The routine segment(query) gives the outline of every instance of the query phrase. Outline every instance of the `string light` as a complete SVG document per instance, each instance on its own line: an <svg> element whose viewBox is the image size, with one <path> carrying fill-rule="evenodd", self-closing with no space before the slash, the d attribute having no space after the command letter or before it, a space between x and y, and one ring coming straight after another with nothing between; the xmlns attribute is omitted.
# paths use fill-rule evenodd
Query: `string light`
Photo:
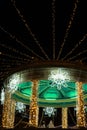
<svg viewBox="0 0 87 130"><path fill-rule="evenodd" d="M39 58L43 60L45 59L43 58L39 55L37 54L31 49L24 44L22 44L24 43L19 40L18 41L18 37L17 39L14 35L11 34L3 28L0 26L0 29L4 31L6 33L13 39L18 43L24 47L28 50L33 54Z"/></svg>
<svg viewBox="0 0 87 130"><path fill-rule="evenodd" d="M24 53L20 52L20 51L10 47L5 45L6 44L0 44L0 46L1 46L12 51L17 53L23 56L25 56L32 59L33 58L28 55Z"/></svg>
<svg viewBox="0 0 87 130"><path fill-rule="evenodd" d="M81 52L74 56L68 59L69 60L71 60L81 55L82 54L86 53L87 51L87 49L82 51ZM83 59L84 59L84 58L83 57Z"/></svg>
<svg viewBox="0 0 87 130"><path fill-rule="evenodd" d="M31 81L33 82L32 91L32 93L30 105L30 109L28 110L30 110L29 115L29 125L31 126L38 127L38 111L39 107L38 109L37 98L37 91L38 87L37 89L38 85L38 81L36 80Z"/></svg>
<svg viewBox="0 0 87 130"><path fill-rule="evenodd" d="M67 58L68 55L69 57L70 53L71 55L73 51L78 47L79 47L80 44L82 44L82 42L86 39L87 35L86 33L81 40L80 39L79 43L77 43L73 49L63 58L62 59L63 61L66 57Z"/></svg>
<svg viewBox="0 0 87 130"><path fill-rule="evenodd" d="M21 60L27 61L27 59L20 58L15 56L9 55L11 54L2 53L2 55L12 58L16 59Z"/></svg>
<svg viewBox="0 0 87 130"><path fill-rule="evenodd" d="M55 1L57 0L52 0L52 34L53 38L52 36L53 40L53 59L55 59Z"/></svg>
<svg viewBox="0 0 87 130"><path fill-rule="evenodd" d="M57 87L58 91L59 90L63 87L68 87L67 82L71 81L70 80L70 77L67 72L63 71L60 69L56 70L50 72L52 73L48 76L48 79L51 83L51 87Z"/></svg>
<svg viewBox="0 0 87 130"><path fill-rule="evenodd" d="M62 44L61 45L60 50L58 55L57 60L59 60L61 54L64 46L69 33L69 31L70 29L75 16L76 11L78 2L80 1L76 0L74 7L73 12L70 18L70 20L68 26L66 30L65 36Z"/></svg>
<svg viewBox="0 0 87 130"><path fill-rule="evenodd" d="M15 8L17 12L24 24L27 29L30 33L30 34L33 38L35 42L41 50L44 55L45 55L48 60L49 60L49 58L45 51L44 50L41 46L39 42L35 36L35 35L31 30L31 29L24 18L24 17L21 13L19 9L16 7L15 0L11 0L11 1L13 4L13 5Z"/></svg>
<svg viewBox="0 0 87 130"><path fill-rule="evenodd" d="M85 120L85 116L84 103L84 98L82 86L82 82L76 82L77 88L76 86L77 90L77 102L76 106L77 110L77 127L85 127L86 123Z"/></svg>
<svg viewBox="0 0 87 130"><path fill-rule="evenodd" d="M5 93L5 99L3 107L3 111L2 124L3 128L13 128L14 126L15 112L15 101L11 99L11 92L10 94L7 90Z"/></svg>
<svg viewBox="0 0 87 130"><path fill-rule="evenodd" d="M5 92L4 88L2 88L1 93L1 99L0 97L1 104L4 104L5 96Z"/></svg>
<svg viewBox="0 0 87 130"><path fill-rule="evenodd" d="M67 128L68 126L68 108L64 107L66 108L62 108L62 128Z"/></svg>

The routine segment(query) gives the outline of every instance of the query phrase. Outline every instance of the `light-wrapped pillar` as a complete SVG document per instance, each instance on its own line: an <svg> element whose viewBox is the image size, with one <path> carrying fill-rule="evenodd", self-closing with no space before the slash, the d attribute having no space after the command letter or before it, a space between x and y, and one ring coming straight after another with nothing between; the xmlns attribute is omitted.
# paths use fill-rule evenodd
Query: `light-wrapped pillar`
<svg viewBox="0 0 87 130"><path fill-rule="evenodd" d="M77 87L77 105L76 103L77 111L76 115L77 113L77 127L85 127L86 124L85 117L84 102L84 98L82 86L82 82L78 82L76 83Z"/></svg>
<svg viewBox="0 0 87 130"><path fill-rule="evenodd" d="M7 90L5 93L5 99L3 107L3 111L2 122L2 126L5 128L14 128L15 112L15 107L16 103L15 100L11 99L11 92L10 94Z"/></svg>
<svg viewBox="0 0 87 130"><path fill-rule="evenodd" d="M39 107L38 109L37 98L37 94L38 84L38 80L33 80L32 83L33 81L32 92L31 101L30 105L29 116L29 126L38 127L38 113L39 109L38 111Z"/></svg>
<svg viewBox="0 0 87 130"><path fill-rule="evenodd" d="M67 128L68 126L68 108L64 107L63 109L62 107L62 128Z"/></svg>

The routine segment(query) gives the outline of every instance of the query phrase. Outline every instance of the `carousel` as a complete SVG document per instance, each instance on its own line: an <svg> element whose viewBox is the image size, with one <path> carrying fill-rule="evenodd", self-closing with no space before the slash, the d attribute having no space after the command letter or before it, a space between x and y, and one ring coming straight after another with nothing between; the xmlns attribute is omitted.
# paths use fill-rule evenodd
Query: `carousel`
<svg viewBox="0 0 87 130"><path fill-rule="evenodd" d="M15 115L15 111L16 111L18 107L26 109L25 105L29 105L29 117L28 121L29 127L31 126L37 128L39 127L38 123L39 117L39 108L44 108L44 110L45 114L49 114L50 117L50 115L55 113L57 108L61 108L61 119L62 117L61 124L62 128L68 128L68 110L71 106L76 108L76 127L79 128L85 128L87 124L86 119L85 107L87 104L87 75L86 66L81 65L72 63L61 63L50 61L48 62L42 62L44 63L39 62L35 63L31 63L30 66L25 67L18 69L21 71L15 70L14 74L10 74L4 82L4 86L2 90L3 111L2 118L2 124L3 128L14 128ZM60 117L57 117L58 121L59 120L58 118ZM49 123L52 124L52 122Z"/></svg>

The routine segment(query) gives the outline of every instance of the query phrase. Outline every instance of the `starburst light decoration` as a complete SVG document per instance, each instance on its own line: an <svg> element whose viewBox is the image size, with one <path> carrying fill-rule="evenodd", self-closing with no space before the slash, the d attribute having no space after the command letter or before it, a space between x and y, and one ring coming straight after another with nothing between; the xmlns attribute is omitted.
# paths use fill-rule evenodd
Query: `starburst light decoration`
<svg viewBox="0 0 87 130"><path fill-rule="evenodd" d="M25 105L21 102L17 102L16 105L16 110L20 113L25 111L26 107L26 105Z"/></svg>
<svg viewBox="0 0 87 130"><path fill-rule="evenodd" d="M15 74L12 76L11 77L9 80L9 82L7 86L9 92L13 93L18 89L18 85L20 82L20 75L16 74Z"/></svg>
<svg viewBox="0 0 87 130"><path fill-rule="evenodd" d="M5 92L4 88L2 88L0 98L1 104L4 104L5 96Z"/></svg>
<svg viewBox="0 0 87 130"><path fill-rule="evenodd" d="M47 107L42 110L46 113L44 114L47 115L50 117L53 115L55 115L56 109L53 107Z"/></svg>
<svg viewBox="0 0 87 130"><path fill-rule="evenodd" d="M51 87L57 87L58 91L59 90L63 87L68 87L67 81L68 83L70 81L70 77L68 73L68 72L61 70L63 69L60 69L56 70L50 72L52 73L48 76L48 80L49 80L51 84L50 83Z"/></svg>

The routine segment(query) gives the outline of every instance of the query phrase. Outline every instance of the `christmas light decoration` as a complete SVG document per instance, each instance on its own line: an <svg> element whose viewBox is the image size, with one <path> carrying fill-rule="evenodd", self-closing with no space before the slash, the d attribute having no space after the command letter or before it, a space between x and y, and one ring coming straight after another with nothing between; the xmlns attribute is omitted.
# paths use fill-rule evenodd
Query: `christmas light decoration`
<svg viewBox="0 0 87 130"><path fill-rule="evenodd" d="M20 75L16 74L15 74L12 76L11 77L9 80L9 84L8 82L7 88L9 92L13 93L18 89L18 85L20 82Z"/></svg>
<svg viewBox="0 0 87 130"><path fill-rule="evenodd" d="M38 111L39 107L38 109L37 98L37 93L38 85L38 81L37 80L33 80L32 93L30 107L29 112L30 110L29 115L29 125L34 127L38 127Z"/></svg>
<svg viewBox="0 0 87 130"><path fill-rule="evenodd" d="M78 82L76 83L77 85L77 105L76 103L77 110L77 114L76 112L77 116L77 127L85 127L86 123L85 120L85 116L84 103L84 99L82 87L82 82Z"/></svg>
<svg viewBox="0 0 87 130"><path fill-rule="evenodd" d="M62 108L62 128L67 128L68 126L68 108L64 107L66 108Z"/></svg>
<svg viewBox="0 0 87 130"><path fill-rule="evenodd" d="M61 54L64 46L66 42L66 40L68 37L70 28L71 28L73 22L76 12L78 4L78 2L80 1L76 0L74 6L72 14L69 21L68 26L67 26L65 35L62 43L60 49L57 59L58 61L59 59Z"/></svg>
<svg viewBox="0 0 87 130"><path fill-rule="evenodd" d="M68 87L67 82L71 81L70 80L70 77L67 72L64 71L60 69L52 71L48 78L48 79L51 83L51 87L57 87L58 91L59 90L63 87Z"/></svg>
<svg viewBox="0 0 87 130"><path fill-rule="evenodd" d="M50 118L52 115L55 115L56 109L53 107L45 107L47 108L43 108L43 110L45 113L46 116L47 114Z"/></svg>
<svg viewBox="0 0 87 130"><path fill-rule="evenodd" d="M25 105L21 102L17 102L16 105L16 110L20 113L25 111L26 107L26 105Z"/></svg>
<svg viewBox="0 0 87 130"><path fill-rule="evenodd" d="M1 97L0 98L1 104L4 104L5 96L5 92L4 88L2 88L1 93Z"/></svg>
<svg viewBox="0 0 87 130"><path fill-rule="evenodd" d="M11 97L11 92L10 94L7 90L5 93L5 99L3 107L3 111L2 122L2 127L6 128L10 128L8 129L13 128L14 128L14 124L15 114L15 103L16 105L15 100L12 100Z"/></svg>

